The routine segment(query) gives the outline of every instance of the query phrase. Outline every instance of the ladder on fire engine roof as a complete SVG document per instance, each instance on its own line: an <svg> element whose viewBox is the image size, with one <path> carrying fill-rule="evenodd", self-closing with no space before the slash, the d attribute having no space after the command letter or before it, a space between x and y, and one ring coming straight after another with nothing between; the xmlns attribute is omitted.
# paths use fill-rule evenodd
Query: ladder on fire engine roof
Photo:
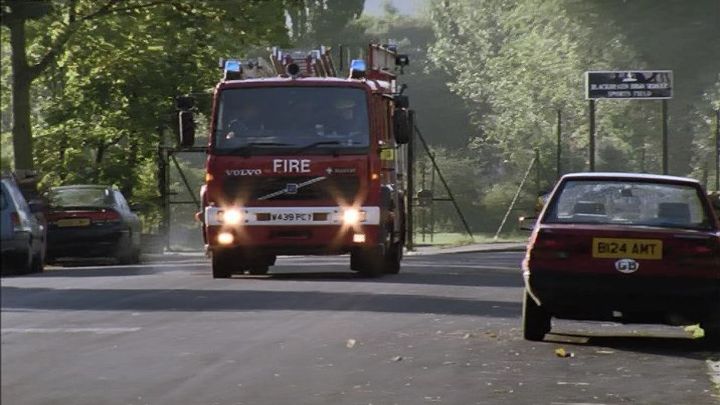
<svg viewBox="0 0 720 405"><path fill-rule="evenodd" d="M220 68L224 70L224 80L240 80L275 76L273 75L300 77L338 77L338 71L335 67L331 54L331 48L320 45L320 49L310 50L283 50L277 47L271 48L270 64L260 57L254 60L220 59ZM362 60L353 60L350 67L350 77L393 82L396 77L396 71L399 67L400 74L409 61L407 55L399 55L395 45L382 45L373 43L369 45L367 55L367 63ZM340 47L340 57L342 62L343 56L342 47Z"/></svg>
<svg viewBox="0 0 720 405"><path fill-rule="evenodd" d="M245 59L245 60L229 58L228 59L222 58L219 61L219 68L224 70L224 80L241 80L268 77L274 76L274 69L267 61L262 58L250 59Z"/></svg>
<svg viewBox="0 0 720 405"><path fill-rule="evenodd" d="M284 75L289 74L304 77L336 77L337 73L330 54L331 48L320 45L320 48L315 50L283 50L277 47L273 47L271 51L271 61L277 75ZM295 75L287 70L292 64L296 65L298 69Z"/></svg>

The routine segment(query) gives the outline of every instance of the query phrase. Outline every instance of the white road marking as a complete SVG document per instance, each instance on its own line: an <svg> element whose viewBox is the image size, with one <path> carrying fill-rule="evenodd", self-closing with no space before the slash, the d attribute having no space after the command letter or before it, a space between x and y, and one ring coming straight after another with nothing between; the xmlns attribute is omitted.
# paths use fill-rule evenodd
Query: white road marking
<svg viewBox="0 0 720 405"><path fill-rule="evenodd" d="M720 386L720 361L715 361L707 360L707 363L709 371L710 378L713 383L719 386Z"/></svg>
<svg viewBox="0 0 720 405"><path fill-rule="evenodd" d="M24 334L41 334L64 333L83 333L106 334L116 334L140 331L141 327L108 327L106 328L2 328L0 331L3 334L13 333Z"/></svg>

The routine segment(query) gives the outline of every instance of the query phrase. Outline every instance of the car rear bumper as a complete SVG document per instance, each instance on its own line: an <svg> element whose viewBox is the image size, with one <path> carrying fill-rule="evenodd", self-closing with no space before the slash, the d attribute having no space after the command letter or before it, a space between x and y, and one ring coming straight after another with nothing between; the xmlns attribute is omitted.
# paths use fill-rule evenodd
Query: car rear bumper
<svg viewBox="0 0 720 405"><path fill-rule="evenodd" d="M50 257L87 257L112 256L116 254L120 243L126 238L129 233L127 229L120 226L114 226L100 229L52 229L48 232L47 255Z"/></svg>
<svg viewBox="0 0 720 405"><path fill-rule="evenodd" d="M541 305L554 316L559 318L627 322L680 324L697 322L710 319L720 319L720 278L694 279L675 277L635 277L557 274L532 274L525 272L525 285L531 295L538 300Z"/></svg>
<svg viewBox="0 0 720 405"><path fill-rule="evenodd" d="M16 232L12 238L7 239L3 239L0 243L0 248L2 255L20 253L26 253L28 249L29 243L29 239L30 234L27 232Z"/></svg>

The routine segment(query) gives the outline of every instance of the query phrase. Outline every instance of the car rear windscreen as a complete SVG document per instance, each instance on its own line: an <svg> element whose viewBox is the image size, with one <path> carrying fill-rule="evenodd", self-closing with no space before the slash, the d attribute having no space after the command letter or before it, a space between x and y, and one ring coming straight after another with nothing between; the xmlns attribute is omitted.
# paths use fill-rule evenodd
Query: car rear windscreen
<svg viewBox="0 0 720 405"><path fill-rule="evenodd" d="M699 189L691 185L684 185L635 181L595 180L567 180L552 201L543 221L545 223L577 223L622 224L642 226L653 226L677 228L710 229L712 225Z"/></svg>
<svg viewBox="0 0 720 405"><path fill-rule="evenodd" d="M72 188L68 189L53 189L48 194L49 203L51 207L112 207L114 202L111 191L110 190L101 188Z"/></svg>

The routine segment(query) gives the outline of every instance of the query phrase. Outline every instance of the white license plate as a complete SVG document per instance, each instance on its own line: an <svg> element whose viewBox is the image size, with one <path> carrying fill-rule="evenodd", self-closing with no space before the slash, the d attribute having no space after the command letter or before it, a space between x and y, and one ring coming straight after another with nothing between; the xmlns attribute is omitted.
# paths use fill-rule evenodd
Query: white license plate
<svg viewBox="0 0 720 405"><path fill-rule="evenodd" d="M310 213L274 213L270 215L271 221L294 222L309 222L313 220L313 215Z"/></svg>

